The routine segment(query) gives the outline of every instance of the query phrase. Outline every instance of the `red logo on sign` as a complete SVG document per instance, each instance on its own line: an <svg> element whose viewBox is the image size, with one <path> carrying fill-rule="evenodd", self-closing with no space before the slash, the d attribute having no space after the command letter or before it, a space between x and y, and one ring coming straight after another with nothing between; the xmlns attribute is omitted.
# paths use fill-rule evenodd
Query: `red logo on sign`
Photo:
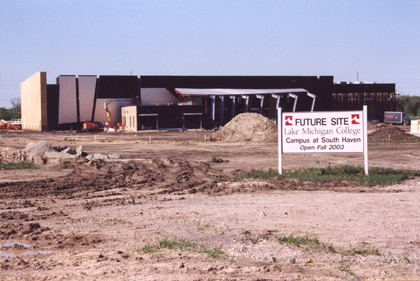
<svg viewBox="0 0 420 281"><path fill-rule="evenodd" d="M292 122L293 116L285 116L285 125L288 126L292 126L293 124Z"/></svg>
<svg viewBox="0 0 420 281"><path fill-rule="evenodd" d="M354 124L356 125L360 124L360 115L358 114L352 114L351 117L351 121L352 123L350 124Z"/></svg>

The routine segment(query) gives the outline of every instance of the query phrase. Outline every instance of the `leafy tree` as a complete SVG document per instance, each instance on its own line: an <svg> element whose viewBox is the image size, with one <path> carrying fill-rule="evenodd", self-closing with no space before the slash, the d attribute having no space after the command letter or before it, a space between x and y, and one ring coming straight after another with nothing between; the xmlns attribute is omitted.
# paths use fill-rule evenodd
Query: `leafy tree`
<svg viewBox="0 0 420 281"><path fill-rule="evenodd" d="M13 113L13 118L17 118L17 119L21 118L21 99L19 98L14 98L11 100L12 106L12 108L11 109Z"/></svg>
<svg viewBox="0 0 420 281"><path fill-rule="evenodd" d="M410 113L413 113L414 107L414 106L411 100L409 99L408 99L406 104L405 104L403 109L405 110L403 110L406 114L407 115L413 115Z"/></svg>
<svg viewBox="0 0 420 281"><path fill-rule="evenodd" d="M21 107L21 100L18 96L17 98L13 98L11 101L12 105L12 109L15 109L16 111L20 111Z"/></svg>
<svg viewBox="0 0 420 281"><path fill-rule="evenodd" d="M9 110L10 112L10 110L3 107L0 107L0 119L9 120L11 120L12 119Z"/></svg>
<svg viewBox="0 0 420 281"><path fill-rule="evenodd" d="M420 114L420 96L403 96L400 100L398 105L397 110L402 111L404 111L407 116L419 116Z"/></svg>
<svg viewBox="0 0 420 281"><path fill-rule="evenodd" d="M8 120L15 119L20 119L21 117L21 102L20 98L15 98L11 100L12 107L10 108L0 107L0 119Z"/></svg>

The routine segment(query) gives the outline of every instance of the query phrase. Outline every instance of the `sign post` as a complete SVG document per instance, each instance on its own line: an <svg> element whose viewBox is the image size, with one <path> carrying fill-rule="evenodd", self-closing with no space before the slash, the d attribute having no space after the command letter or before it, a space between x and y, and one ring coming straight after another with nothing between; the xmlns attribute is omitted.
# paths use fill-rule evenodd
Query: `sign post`
<svg viewBox="0 0 420 281"><path fill-rule="evenodd" d="M279 142L278 146L279 154L279 173L282 174L282 153L289 153L364 153L364 166L366 175L368 175L368 154L367 131L367 106L363 106L363 111L314 112L294 112L282 113L282 109L278 107L278 120Z"/></svg>
<svg viewBox="0 0 420 281"><path fill-rule="evenodd" d="M279 170L279 174L282 175L282 140L281 136L282 128L282 108L280 107L278 107L278 119L277 117L278 123L278 153L279 155L278 160Z"/></svg>
<svg viewBox="0 0 420 281"><path fill-rule="evenodd" d="M367 116L367 105L364 105L363 108L363 117L364 135L363 133L364 139L364 155L365 173L367 175L369 175L368 158L368 136L367 121L368 123Z"/></svg>

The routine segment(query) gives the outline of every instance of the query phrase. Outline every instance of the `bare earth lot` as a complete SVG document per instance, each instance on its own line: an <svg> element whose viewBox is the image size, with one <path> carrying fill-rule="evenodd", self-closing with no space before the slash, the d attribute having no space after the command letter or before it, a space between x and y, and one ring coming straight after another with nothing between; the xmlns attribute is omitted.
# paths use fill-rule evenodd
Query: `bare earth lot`
<svg viewBox="0 0 420 281"><path fill-rule="evenodd" d="M413 178L392 186L368 186L345 182L326 183L275 179L267 181L247 180L234 182L230 180L233 176L255 169L278 169L277 143L231 143L203 141L213 134L208 131L121 133L95 134L64 132L34 133L1 131L1 146L10 146L23 149L28 142L45 140L75 147L81 145L86 153L121 154L124 161L51 160L39 169L27 170L1 171L0 188L1 200L1 280L362 280L420 279L420 178ZM369 166L411 169L420 169L420 142L399 142L388 141L369 143ZM363 154L331 154L283 154L284 169L346 165L363 165ZM282 244L276 238L292 235L296 237L309 237L320 242L311 247L306 244L295 246L289 241ZM306 263L310 258L316 263Z"/></svg>

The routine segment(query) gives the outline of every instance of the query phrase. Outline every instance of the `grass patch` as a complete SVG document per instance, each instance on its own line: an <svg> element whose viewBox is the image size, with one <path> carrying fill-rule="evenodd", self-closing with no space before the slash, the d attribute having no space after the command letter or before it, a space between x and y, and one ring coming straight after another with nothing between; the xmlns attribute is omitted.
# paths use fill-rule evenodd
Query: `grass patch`
<svg viewBox="0 0 420 281"><path fill-rule="evenodd" d="M356 277L355 273L351 271L350 266L351 265L343 266L345 265L341 265L337 268L341 271L344 271L346 273L346 277L347 275L351 276Z"/></svg>
<svg viewBox="0 0 420 281"><path fill-rule="evenodd" d="M284 176L296 179L320 181L331 181L338 180L356 182L364 184L392 184L409 178L415 176L420 176L420 170L396 170L389 168L371 167L369 170L369 176L366 175L363 167L359 167L347 165L345 166L333 167L329 166L325 168L311 168L292 170L287 170Z"/></svg>
<svg viewBox="0 0 420 281"><path fill-rule="evenodd" d="M275 236L275 238L279 243L284 244L289 244L293 245L297 247L306 246L306 250L321 250L327 253L336 253L341 252L341 257L348 256L352 256L359 255L363 256L370 255L375 255L380 256L379 250L376 248L359 249L355 248L350 245L350 249L343 249L339 250L331 244L321 243L318 239L314 237L309 235L301 236L296 236L292 234L288 236Z"/></svg>
<svg viewBox="0 0 420 281"><path fill-rule="evenodd" d="M38 167L38 166L31 162L23 161L20 162L1 163L0 164L0 169L3 170L24 169L37 169Z"/></svg>
<svg viewBox="0 0 420 281"><path fill-rule="evenodd" d="M149 244L144 247L140 249L136 247L132 250L135 252L140 253L153 253L157 251L157 247L153 246Z"/></svg>
<svg viewBox="0 0 420 281"><path fill-rule="evenodd" d="M206 253L207 254L211 257L213 258L217 258L219 255L223 254L223 252L220 248L216 247L212 249L207 249L206 247L202 246L201 246L198 251L198 252L202 253Z"/></svg>
<svg viewBox="0 0 420 281"><path fill-rule="evenodd" d="M333 167L329 166L325 168L310 168L287 170L281 175L275 170L269 169L268 171L260 170L256 170L234 177L232 181L239 181L248 178L266 180L276 177L283 178L289 178L302 180L321 181L333 181L337 180L355 182L372 185L375 184L391 184L408 179L409 177L420 176L420 170L396 170L389 168L371 167L369 170L369 176L366 175L363 167L359 167L347 165L343 166Z"/></svg>
<svg viewBox="0 0 420 281"><path fill-rule="evenodd" d="M337 249L331 244L330 245L326 244L322 244L323 250L326 252L333 253L337 253Z"/></svg>
<svg viewBox="0 0 420 281"><path fill-rule="evenodd" d="M180 239L176 237L175 237L171 239L167 238L162 239L159 243L159 248L161 249L165 248L172 249L176 249L185 250L191 248L195 248L197 245L193 242L190 241L186 239Z"/></svg>
<svg viewBox="0 0 420 281"><path fill-rule="evenodd" d="M239 181L245 179L256 179L265 180L270 179L276 177L282 177L277 170L274 170L270 168L268 171L264 171L263 169L259 170L254 170L250 172L240 175L237 176L232 179L234 181Z"/></svg>
<svg viewBox="0 0 420 281"><path fill-rule="evenodd" d="M98 226L101 228L109 226L113 226L117 224L117 219L113 218L115 219L107 220L106 220L102 222L98 223Z"/></svg>
<svg viewBox="0 0 420 281"><path fill-rule="evenodd" d="M197 229L198 231L202 231L207 228L210 228L210 224L201 225L201 219L197 224Z"/></svg>
<svg viewBox="0 0 420 281"><path fill-rule="evenodd" d="M162 249L177 249L184 250L197 247L198 246L194 243L186 239L180 239L176 237L172 238L170 238L166 237L161 240L155 245L153 245L149 244L140 249L136 247L132 250L138 253L154 253L159 251Z"/></svg>
<svg viewBox="0 0 420 281"><path fill-rule="evenodd" d="M349 256L361 255L362 256L371 255L375 255L379 256L380 254L378 249L377 248L359 249L353 248L350 244L350 249L349 249L342 251L342 255Z"/></svg>
<svg viewBox="0 0 420 281"><path fill-rule="evenodd" d="M172 237L173 238L166 237L162 239L155 245L148 244L142 248L133 248L133 251L139 253L154 253L159 251L163 249L167 249L176 250L178 249L182 251L189 250L195 252L204 253L208 254L211 258L216 258L224 253L219 247L217 247L210 249L206 248L205 246L199 245L191 241L184 238Z"/></svg>
<svg viewBox="0 0 420 281"><path fill-rule="evenodd" d="M318 239L313 237L309 235L301 236L296 236L292 234L288 236L276 236L275 238L279 243L284 244L291 244L298 247L305 245L312 248L318 248L321 244Z"/></svg>
<svg viewBox="0 0 420 281"><path fill-rule="evenodd" d="M256 244L263 239L268 241L270 236L267 234L261 234L255 237L254 237L249 233L245 235L245 237L241 240L244 244L244 242L249 241L253 244Z"/></svg>

